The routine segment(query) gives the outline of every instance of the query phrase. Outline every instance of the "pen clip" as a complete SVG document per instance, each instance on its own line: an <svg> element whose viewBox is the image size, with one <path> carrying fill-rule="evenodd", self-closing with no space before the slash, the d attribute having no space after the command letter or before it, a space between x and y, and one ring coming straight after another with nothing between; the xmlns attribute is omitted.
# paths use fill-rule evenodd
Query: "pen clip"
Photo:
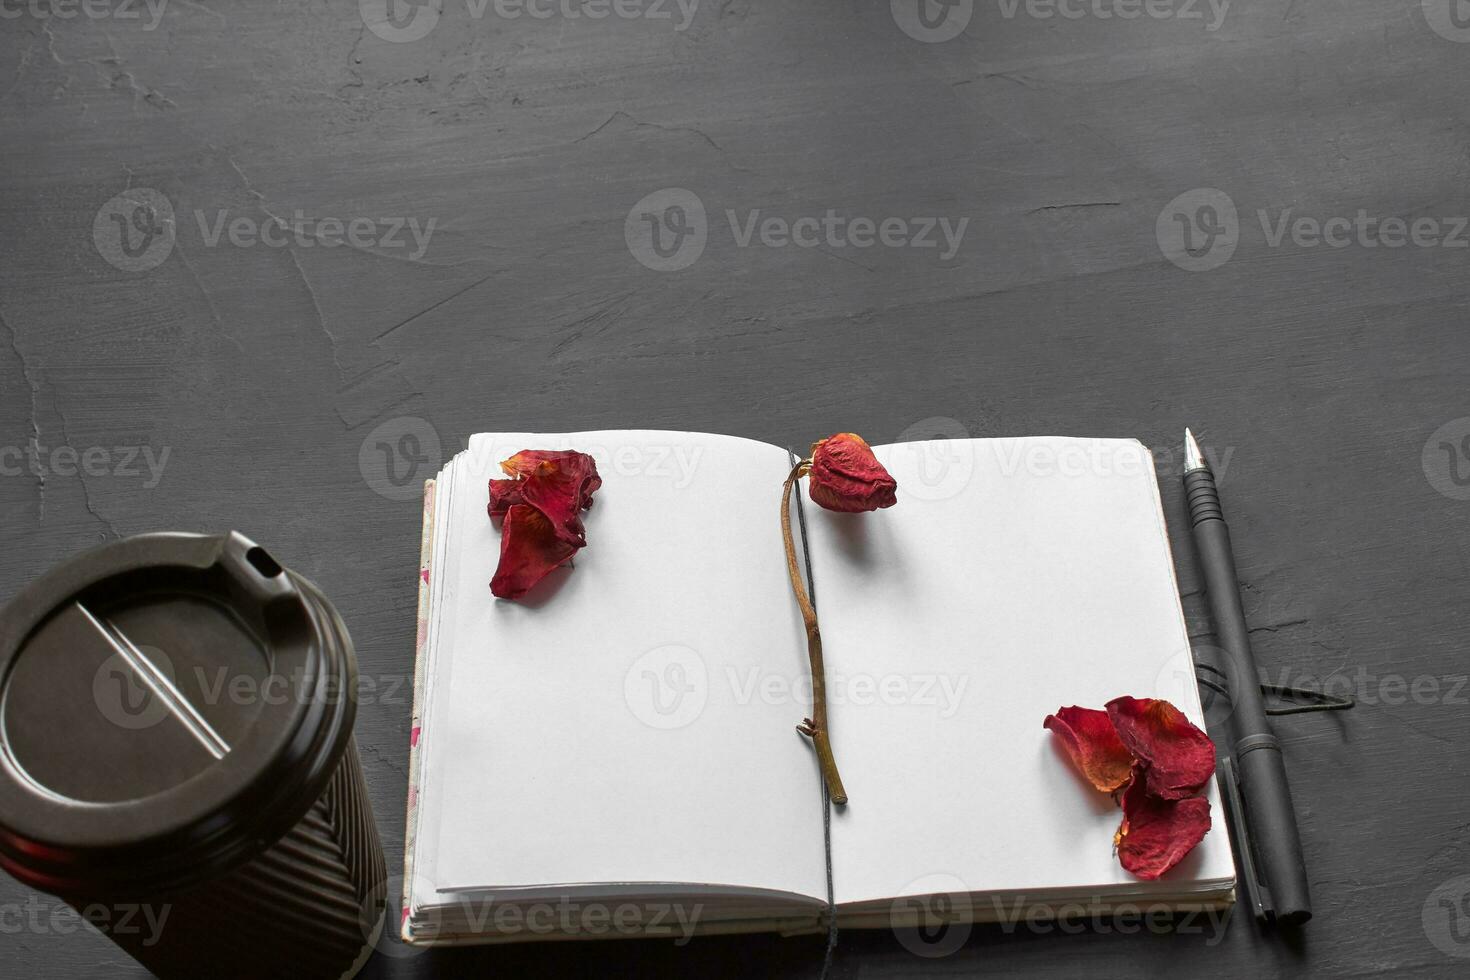
<svg viewBox="0 0 1470 980"><path fill-rule="evenodd" d="M1245 814L1245 805L1240 791L1234 760L1226 756L1219 761L1217 778L1220 785L1222 801L1226 814L1227 828L1239 862L1239 870L1244 883L1247 900L1257 921L1263 923L1273 920L1275 916L1275 907L1268 888L1259 876Z"/></svg>
<svg viewBox="0 0 1470 980"><path fill-rule="evenodd" d="M1264 694L1273 696L1284 702L1279 704L1266 706L1265 712L1269 717L1320 711L1347 710L1353 708L1357 702L1351 695L1343 696L1331 695L1324 692L1290 686L1262 684L1261 689Z"/></svg>
<svg viewBox="0 0 1470 980"><path fill-rule="evenodd" d="M1263 695L1274 697L1278 703L1265 706L1266 716L1278 716L1320 711L1347 710L1353 708L1357 701L1351 696L1337 696L1314 690L1282 685L1261 684L1260 689ZM1196 680L1199 685L1222 697L1230 699L1230 692L1224 684L1225 680L1224 672L1209 664L1201 662L1196 664ZM1213 680L1200 675L1198 671L1205 671L1216 676L1220 680Z"/></svg>

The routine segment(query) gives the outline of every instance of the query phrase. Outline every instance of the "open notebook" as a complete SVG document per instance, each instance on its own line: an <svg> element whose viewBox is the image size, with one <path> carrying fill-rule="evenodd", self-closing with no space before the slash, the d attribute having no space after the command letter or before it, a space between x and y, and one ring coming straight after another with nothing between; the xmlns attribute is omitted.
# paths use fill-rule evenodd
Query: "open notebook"
<svg viewBox="0 0 1470 980"><path fill-rule="evenodd" d="M782 484L795 459L785 448L722 435L632 430L572 434L477 434L427 487L403 935L414 944L825 929L829 891L822 781L809 742L793 729L809 712L808 662L801 620L789 587L778 515ZM830 730L850 803L830 815L830 895L841 927L902 925L940 894L940 906L974 921L1002 918L1020 903L1108 908L1218 909L1233 900L1234 865L1213 781L1209 793L1215 822L1205 841L1158 881L1137 880L1119 867L1111 845L1121 812L1084 783L1041 725L1061 705L1100 706L1120 694L1166 697L1204 727L1151 456L1138 441L1023 437L874 446L899 485L897 506L869 514L837 514L815 507L801 490L798 546L806 552L826 650ZM494 599L487 588L499 557L500 534L485 513L497 462L524 448L577 449L596 457L604 483L585 518L589 546L519 603Z"/></svg>

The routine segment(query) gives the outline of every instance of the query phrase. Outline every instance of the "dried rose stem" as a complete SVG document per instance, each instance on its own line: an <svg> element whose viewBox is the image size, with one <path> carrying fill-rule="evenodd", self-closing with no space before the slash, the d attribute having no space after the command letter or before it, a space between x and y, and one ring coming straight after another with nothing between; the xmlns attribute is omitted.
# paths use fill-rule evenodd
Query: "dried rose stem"
<svg viewBox="0 0 1470 980"><path fill-rule="evenodd" d="M813 717L805 720L796 730L812 739L831 799L838 805L846 804L848 799L835 762L828 732L822 645L816 612L802 579L792 533L790 513L791 495L797 480L809 470L812 460L806 459L797 464L785 481L781 505L781 525L792 588L805 625L812 678L813 702Z"/></svg>

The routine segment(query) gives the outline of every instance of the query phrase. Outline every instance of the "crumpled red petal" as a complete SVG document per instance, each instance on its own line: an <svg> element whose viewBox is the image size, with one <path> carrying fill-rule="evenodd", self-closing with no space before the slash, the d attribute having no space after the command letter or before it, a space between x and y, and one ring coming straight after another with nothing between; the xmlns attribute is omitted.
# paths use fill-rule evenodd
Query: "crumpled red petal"
<svg viewBox="0 0 1470 980"><path fill-rule="evenodd" d="M855 433L840 433L812 444L809 495L813 501L826 509L843 512L864 512L892 506L896 503L896 481L876 458L867 443Z"/></svg>
<svg viewBox="0 0 1470 980"><path fill-rule="evenodd" d="M1139 878L1156 879L1178 864L1205 836L1211 825L1209 801L1201 797L1173 800L1161 799L1150 794L1143 779L1138 779L1123 794L1124 819L1115 837L1115 845L1121 866Z"/></svg>
<svg viewBox="0 0 1470 980"><path fill-rule="evenodd" d="M583 509L590 508L592 501L592 495L602 484L595 461L590 455L575 451L523 450L501 462L501 469L511 477L527 477L556 475L576 487L578 505Z"/></svg>
<svg viewBox="0 0 1470 980"><path fill-rule="evenodd" d="M1118 735L1109 714L1103 710L1074 706L1060 708L1044 720L1044 726L1060 738L1075 766L1094 787L1103 792L1112 793L1127 785L1131 777L1135 759Z"/></svg>
<svg viewBox="0 0 1470 980"><path fill-rule="evenodd" d="M592 457L581 452L525 450L500 463L506 473L522 478L512 482L522 501L538 509L549 518L562 540L580 547L586 544L585 532L580 511L591 507L594 493L602 484ZM496 489L492 480L491 492L492 516L494 511Z"/></svg>
<svg viewBox="0 0 1470 980"><path fill-rule="evenodd" d="M490 479L489 484L489 495L488 514L493 519L500 519L504 517L510 506L524 502L520 492L520 481L513 479Z"/></svg>
<svg viewBox="0 0 1470 980"><path fill-rule="evenodd" d="M500 467L509 476L513 478L525 477L548 471L553 468L555 463L563 457L575 454L571 451L523 450L500 462Z"/></svg>
<svg viewBox="0 0 1470 980"><path fill-rule="evenodd" d="M503 521L500 560L490 586L493 595L507 599L518 599L579 550L578 546L560 539L550 519L535 507L523 503L510 506Z"/></svg>
<svg viewBox="0 0 1470 980"><path fill-rule="evenodd" d="M1106 703L1107 712L1122 742L1144 767L1142 777L1150 794L1166 800L1178 800L1198 793L1215 771L1214 746L1208 735L1195 726L1172 704L1164 700L1123 696Z"/></svg>
<svg viewBox="0 0 1470 980"><path fill-rule="evenodd" d="M535 476L519 481L519 492L523 501L543 513L552 523L559 538L578 547L586 546L584 525L580 515L582 508L581 477L560 471L546 475Z"/></svg>

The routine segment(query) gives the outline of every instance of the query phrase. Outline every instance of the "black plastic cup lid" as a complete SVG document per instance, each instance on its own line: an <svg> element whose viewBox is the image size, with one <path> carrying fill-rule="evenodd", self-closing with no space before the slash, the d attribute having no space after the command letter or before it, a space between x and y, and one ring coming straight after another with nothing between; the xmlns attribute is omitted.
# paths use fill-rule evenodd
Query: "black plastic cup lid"
<svg viewBox="0 0 1470 980"><path fill-rule="evenodd" d="M152 895L198 883L251 859L292 827L323 791L349 739L356 708L356 669L349 638L335 612L310 582L282 568L266 551L237 533L215 536L170 533L137 536L88 551L55 568L26 588L0 614L0 866L32 886L65 896Z"/></svg>

